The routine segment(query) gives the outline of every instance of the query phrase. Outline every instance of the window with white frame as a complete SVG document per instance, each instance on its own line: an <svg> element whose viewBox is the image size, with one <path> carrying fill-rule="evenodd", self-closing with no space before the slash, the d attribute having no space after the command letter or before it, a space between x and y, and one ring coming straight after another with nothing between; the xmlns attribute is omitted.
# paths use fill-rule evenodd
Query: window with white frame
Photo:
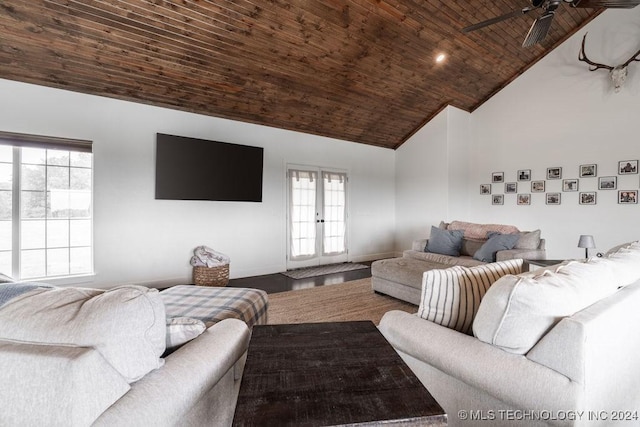
<svg viewBox="0 0 640 427"><path fill-rule="evenodd" d="M92 197L92 155L90 142L33 136L0 133L0 272L21 280L31 280L89 274L93 273Z"/></svg>

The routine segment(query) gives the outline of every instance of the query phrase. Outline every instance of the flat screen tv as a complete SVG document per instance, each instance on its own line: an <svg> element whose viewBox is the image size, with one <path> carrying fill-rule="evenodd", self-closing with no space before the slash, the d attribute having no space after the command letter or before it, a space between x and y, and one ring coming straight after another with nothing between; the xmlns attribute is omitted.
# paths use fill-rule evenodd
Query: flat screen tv
<svg viewBox="0 0 640 427"><path fill-rule="evenodd" d="M155 199L262 202L263 163L263 148L163 134L158 133L156 143L156 182Z"/></svg>

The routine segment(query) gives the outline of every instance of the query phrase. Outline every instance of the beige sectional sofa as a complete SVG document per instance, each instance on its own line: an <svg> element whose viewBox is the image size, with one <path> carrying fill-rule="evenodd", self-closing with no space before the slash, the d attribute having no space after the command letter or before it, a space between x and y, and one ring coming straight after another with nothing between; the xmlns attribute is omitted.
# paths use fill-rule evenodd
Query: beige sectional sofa
<svg viewBox="0 0 640 427"><path fill-rule="evenodd" d="M125 286L107 290L79 288L57 288L39 284L0 284L0 407L0 426L181 426L190 425L231 426L251 330L245 321L228 317L207 328L202 320L169 317L171 305L165 304L159 290L136 286ZM192 289L191 299L184 299L200 309L206 304L196 304L193 293L209 291L205 288L186 286L176 288L173 293L174 306L187 306L175 302L176 293ZM266 304L266 295L263 291L243 289L227 289L232 292L257 292ZM266 305L253 313L263 316L255 322L266 322ZM176 347L170 352L165 351L168 344Z"/></svg>
<svg viewBox="0 0 640 427"><path fill-rule="evenodd" d="M372 287L375 292L384 294L418 305L420 300L423 273L428 270L459 266L470 267L484 264L485 262L473 258L474 254L487 242L487 233L498 232L507 234L516 233L523 235L522 244L517 243L515 248L507 250L501 250L496 253L496 261L519 258L528 259L546 259L545 240L540 237L540 231L520 232L515 226L495 224L479 224L457 221L449 223L441 223L438 228L448 230L461 230L463 234L460 256L446 255L424 251L429 241L425 239L414 240L411 249L404 251L402 257L375 261L372 265Z"/></svg>
<svg viewBox="0 0 640 427"><path fill-rule="evenodd" d="M637 332L640 315L640 241L625 246L603 258L596 258L583 262L572 261L553 268L515 275L506 274L490 286L481 301L473 322L473 336L442 325L451 313L434 316L435 321L426 320L418 315L397 311L388 312L381 321L379 329L445 410L451 426L502 425L536 426L540 425L579 426L640 425L640 336ZM435 305L425 297L418 313L425 309L449 310L449 304ZM437 277L448 278L471 273L469 269L451 269ZM426 289L426 295L435 295L435 289ZM435 281L433 286L445 286Z"/></svg>

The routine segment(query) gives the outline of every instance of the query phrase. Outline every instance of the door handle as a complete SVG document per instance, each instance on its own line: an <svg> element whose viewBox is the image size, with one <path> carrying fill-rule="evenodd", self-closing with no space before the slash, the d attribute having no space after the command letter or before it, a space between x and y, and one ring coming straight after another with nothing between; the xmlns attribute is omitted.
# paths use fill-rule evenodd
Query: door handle
<svg viewBox="0 0 640 427"><path fill-rule="evenodd" d="M317 223L322 223L326 222L322 219L323 220L316 220Z"/></svg>

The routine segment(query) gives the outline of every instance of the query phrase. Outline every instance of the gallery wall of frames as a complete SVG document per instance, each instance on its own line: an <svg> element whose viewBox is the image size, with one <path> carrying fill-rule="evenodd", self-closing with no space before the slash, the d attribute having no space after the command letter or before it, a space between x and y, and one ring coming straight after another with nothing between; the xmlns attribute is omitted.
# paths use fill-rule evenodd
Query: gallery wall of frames
<svg viewBox="0 0 640 427"><path fill-rule="evenodd" d="M616 165L603 167L606 173L599 175L598 164L581 164L575 170L561 167L547 167L545 180L532 180L532 174L530 169L517 170L514 176L500 172L492 172L490 183L480 185L480 194L489 196L493 205L504 205L506 194L514 194L517 205L531 205L532 193L545 193L545 204L550 205L562 205L563 194L571 192L578 192L578 203L582 205L596 205L599 191L617 191L617 204L637 205L640 182L638 178L638 160L621 160ZM593 185L585 185L588 180L597 180L597 191L592 191ZM589 191L581 191L581 185L590 189ZM635 175L635 179L629 179L628 175ZM616 167L616 173L611 173Z"/></svg>

